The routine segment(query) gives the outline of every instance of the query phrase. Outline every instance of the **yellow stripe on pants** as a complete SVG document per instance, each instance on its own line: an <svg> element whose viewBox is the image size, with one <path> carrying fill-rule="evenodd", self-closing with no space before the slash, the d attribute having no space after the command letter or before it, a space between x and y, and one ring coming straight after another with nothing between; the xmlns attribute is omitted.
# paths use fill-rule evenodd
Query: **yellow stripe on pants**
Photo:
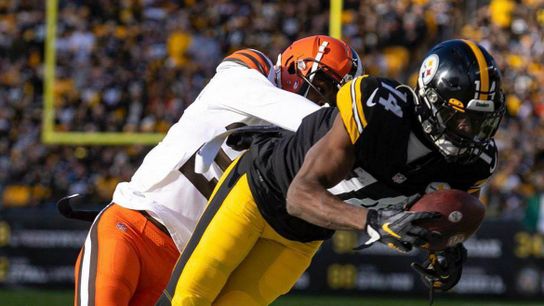
<svg viewBox="0 0 544 306"><path fill-rule="evenodd" d="M269 305L279 296L288 292L309 265L313 256L321 244L321 241L306 243L291 241L280 236L264 220L257 207L248 185L247 174L243 174L233 186L229 180L225 180L210 202L210 207L214 201L222 200L220 207L209 223L193 251L186 261L177 283L171 305L196 306L213 305L236 306Z"/></svg>

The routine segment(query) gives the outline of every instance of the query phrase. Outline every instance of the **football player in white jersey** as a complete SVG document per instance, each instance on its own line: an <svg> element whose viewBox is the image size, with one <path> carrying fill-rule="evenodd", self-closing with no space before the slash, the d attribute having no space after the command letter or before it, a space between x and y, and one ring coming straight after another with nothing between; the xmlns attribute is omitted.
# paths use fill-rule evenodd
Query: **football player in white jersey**
<svg viewBox="0 0 544 306"><path fill-rule="evenodd" d="M75 305L151 305L156 301L168 282L171 271L179 255L190 237L212 191L223 171L240 153L224 146L210 169L203 174L195 173L195 154L202 145L236 123L251 125L271 124L293 131L297 129L303 117L319 109L319 105L335 103L336 93L342 84L362 74L362 65L357 53L344 42L324 35L316 35L296 41L280 55L276 66L262 53L253 49L240 50L225 58L217 68L216 73L194 102L187 108L179 121L171 127L164 139L150 151L130 181L121 183L115 189L112 203L105 208L94 221L76 263L76 284Z"/></svg>

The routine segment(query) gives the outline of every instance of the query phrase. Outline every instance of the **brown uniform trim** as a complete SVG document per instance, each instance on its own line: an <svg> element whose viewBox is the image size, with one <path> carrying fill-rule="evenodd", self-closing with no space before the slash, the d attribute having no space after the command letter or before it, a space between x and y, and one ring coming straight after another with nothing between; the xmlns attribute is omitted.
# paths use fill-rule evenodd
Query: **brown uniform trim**
<svg viewBox="0 0 544 306"><path fill-rule="evenodd" d="M260 58L261 62L265 64L265 72L266 72L265 76L267 76L270 71L271 70L273 65L272 64L268 58L261 52L257 50L247 50L254 54L255 54Z"/></svg>
<svg viewBox="0 0 544 306"><path fill-rule="evenodd" d="M195 173L194 169L195 167L195 153L178 169L195 187L206 199L209 199L217 182L215 178L210 181L207 180L203 175Z"/></svg>
<svg viewBox="0 0 544 306"><path fill-rule="evenodd" d="M77 283L75 284L76 288L75 297L75 306L81 306L81 297L80 293L81 287L81 279L83 262L83 258L85 251L85 246L83 245L81 252L78 269L77 276Z"/></svg>
<svg viewBox="0 0 544 306"><path fill-rule="evenodd" d="M221 149L220 150L214 160L221 170L224 172L232 162L232 161L229 157L224 151L225 150Z"/></svg>
<svg viewBox="0 0 544 306"><path fill-rule="evenodd" d="M253 63L262 74L266 76L268 73L267 74L267 69L260 63L258 59L253 56L252 54L244 52L239 52L238 54L247 58L253 62Z"/></svg>
<svg viewBox="0 0 544 306"><path fill-rule="evenodd" d="M268 58L263 54L259 51L251 49L244 49L235 52L227 57L222 61L232 61L240 64L248 68L257 70L267 78L272 68L272 64Z"/></svg>
<svg viewBox="0 0 544 306"><path fill-rule="evenodd" d="M225 62L229 62L229 61L237 63L249 69L251 69L251 68L247 63L242 60L235 58L226 58L222 61Z"/></svg>
<svg viewBox="0 0 544 306"><path fill-rule="evenodd" d="M195 159L196 153L195 153L178 169L195 187L206 199L209 199L217 183L217 179L213 178L212 180L209 180L201 174L195 173ZM221 170L225 171L232 161L224 151L221 148L214 160Z"/></svg>
<svg viewBox="0 0 544 306"><path fill-rule="evenodd" d="M167 235L170 236L170 234L165 226L162 224L157 220L150 215L147 211L143 210L139 210L138 212L144 216L147 220L155 226L161 231Z"/></svg>
<svg viewBox="0 0 544 306"><path fill-rule="evenodd" d="M77 306L80 306L82 302L81 299L81 275L82 273L85 254L86 252L90 252L89 272L88 285L89 292L88 293L88 306L95 306L96 287L97 269L98 265L99 245L98 227L103 213L114 204L112 203L108 205L98 214L89 231L89 237L91 244L90 250L85 249L85 243L82 248L81 254L81 258L79 268L78 282L76 285L77 291L76 295L78 296L77 302Z"/></svg>
<svg viewBox="0 0 544 306"><path fill-rule="evenodd" d="M91 244L91 249L87 251L90 252L89 273L88 286L89 290L88 295L88 306L95 306L96 284L98 262L99 246L99 242L98 229L101 217L105 210L112 206L110 204L98 215L90 230L89 237ZM85 253L83 253L82 259L81 257L80 274L83 267L83 261ZM78 289L82 288L81 287L81 273L80 275ZM81 295L78 291L79 295L79 302L81 305Z"/></svg>

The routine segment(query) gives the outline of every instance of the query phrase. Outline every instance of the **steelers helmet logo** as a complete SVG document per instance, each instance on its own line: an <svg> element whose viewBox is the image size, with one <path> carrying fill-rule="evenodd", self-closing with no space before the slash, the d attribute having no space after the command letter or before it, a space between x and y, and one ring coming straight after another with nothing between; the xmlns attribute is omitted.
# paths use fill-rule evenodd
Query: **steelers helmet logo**
<svg viewBox="0 0 544 306"><path fill-rule="evenodd" d="M432 54L425 59L420 69L419 76L420 81L425 85L426 85L432 80L435 75L439 65L439 58L436 54Z"/></svg>

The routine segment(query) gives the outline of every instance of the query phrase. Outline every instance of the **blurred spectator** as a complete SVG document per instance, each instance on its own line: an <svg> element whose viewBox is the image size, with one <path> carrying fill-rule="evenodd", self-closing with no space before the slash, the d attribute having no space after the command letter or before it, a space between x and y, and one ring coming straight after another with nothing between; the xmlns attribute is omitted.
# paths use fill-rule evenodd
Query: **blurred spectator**
<svg viewBox="0 0 544 306"><path fill-rule="evenodd" d="M196 97L223 56L239 48L252 47L266 51L273 57L292 41L303 36L328 32L329 1L300 0L295 2L279 1L186 0L182 1L152 0L93 1L87 0L70 1L60 0L57 27L57 79L55 85L55 129L59 131L89 131L164 132L182 115L184 110ZM535 206L535 200L544 189L533 168L536 154L544 151L544 89L539 85L544 83L544 0L495 0L487 1L405 0L344 0L343 23L343 38L362 54L367 73L389 76L414 84L421 58L431 45L440 40L459 37L477 40L491 51L503 71L503 84L507 99L508 113L496 138L501 151L499 169L483 194L489 206L489 215L504 218L523 219ZM128 180L149 148L144 146L109 147L43 146L39 140L43 93L43 57L45 33L45 2L37 0L0 1L0 194L1 206L39 205L51 202L68 193L87 193L91 201L104 202L111 198L112 189L119 180Z"/></svg>
<svg viewBox="0 0 544 306"><path fill-rule="evenodd" d="M535 155L534 164L527 176L527 180L531 187L534 188L529 194L523 221L523 223L526 229L532 232L544 233L544 151L540 151Z"/></svg>

